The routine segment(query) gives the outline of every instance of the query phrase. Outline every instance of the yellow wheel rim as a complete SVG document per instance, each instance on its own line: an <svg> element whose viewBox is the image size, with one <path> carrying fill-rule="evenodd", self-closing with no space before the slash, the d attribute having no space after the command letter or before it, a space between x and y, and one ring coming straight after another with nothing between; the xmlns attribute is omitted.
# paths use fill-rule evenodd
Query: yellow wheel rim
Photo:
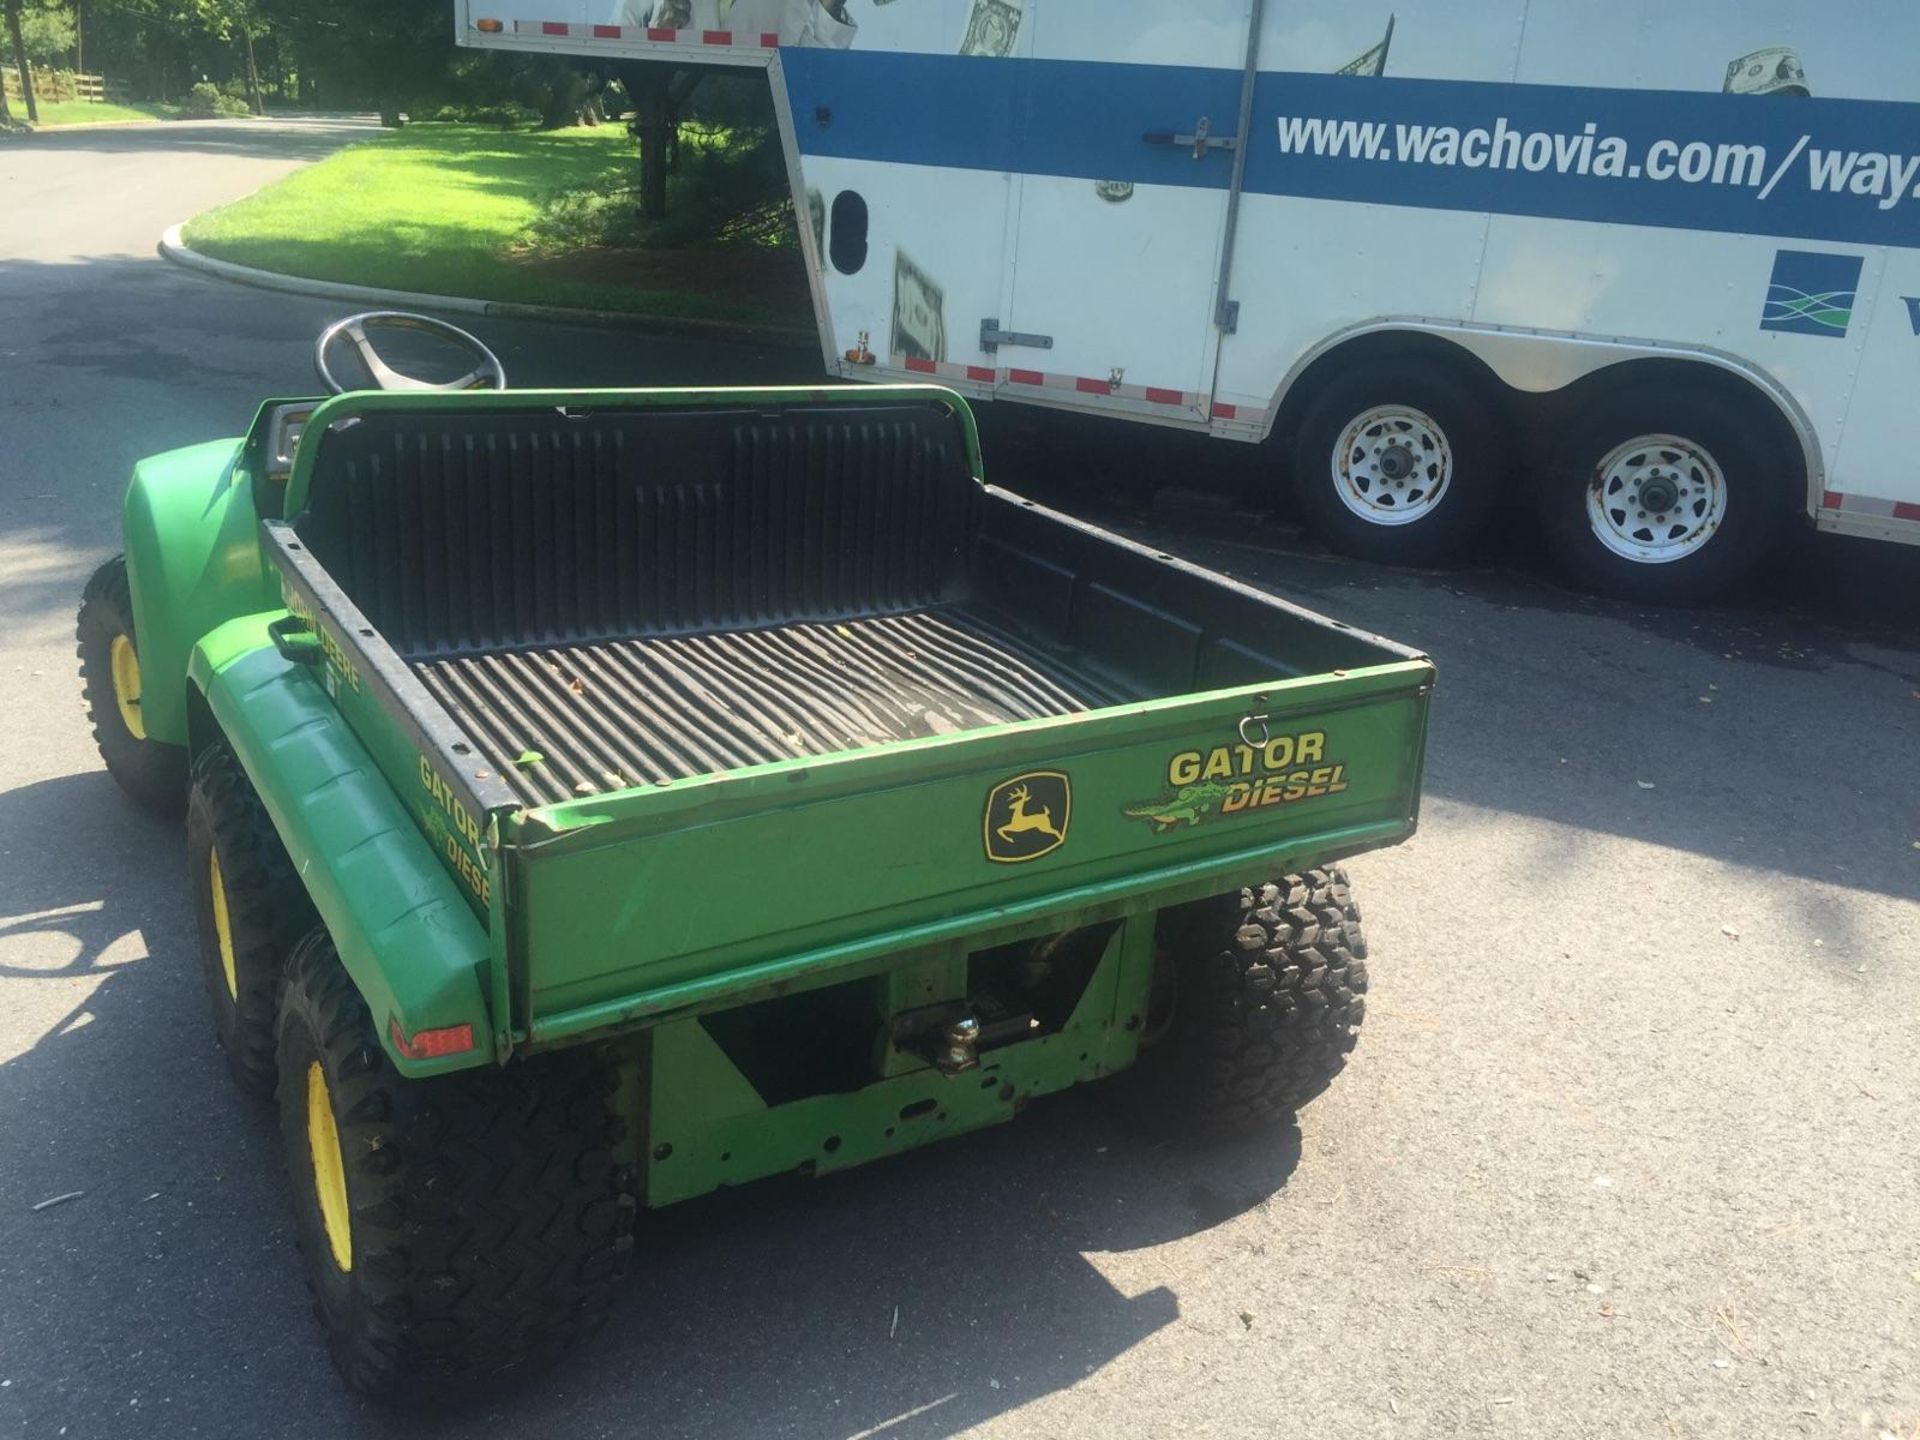
<svg viewBox="0 0 1920 1440"><path fill-rule="evenodd" d="M130 637L123 633L114 635L110 650L110 669L115 701L124 726L136 740L146 739L141 707L142 684L138 656Z"/></svg>
<svg viewBox="0 0 1920 1440"><path fill-rule="evenodd" d="M312 1170L321 1217L332 1258L341 1273L352 1271L352 1245L345 1168L327 1081L318 1060L309 1064L307 1079L308 1139Z"/></svg>
<svg viewBox="0 0 1920 1440"><path fill-rule="evenodd" d="M212 915L223 972L230 997L237 1001L237 964L232 936L228 906L217 849L210 849L210 886Z"/></svg>

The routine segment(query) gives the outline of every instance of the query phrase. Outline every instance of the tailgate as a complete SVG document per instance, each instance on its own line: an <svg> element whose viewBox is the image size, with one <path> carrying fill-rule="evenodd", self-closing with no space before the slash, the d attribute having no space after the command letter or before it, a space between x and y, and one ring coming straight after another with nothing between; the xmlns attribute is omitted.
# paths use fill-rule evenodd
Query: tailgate
<svg viewBox="0 0 1920 1440"><path fill-rule="evenodd" d="M1139 704L831 757L789 762L524 812L506 838L515 1024L534 1044L812 982L955 936L995 937L1070 911L1078 923L1189 898L1406 839L1416 822L1432 665L1418 658L1328 675Z"/></svg>

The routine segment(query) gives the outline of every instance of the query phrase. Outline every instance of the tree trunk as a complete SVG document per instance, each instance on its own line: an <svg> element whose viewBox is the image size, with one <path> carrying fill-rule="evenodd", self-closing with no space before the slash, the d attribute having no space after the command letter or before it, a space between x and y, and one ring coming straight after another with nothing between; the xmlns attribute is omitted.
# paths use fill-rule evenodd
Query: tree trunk
<svg viewBox="0 0 1920 1440"><path fill-rule="evenodd" d="M29 122L37 125L39 117L33 84L31 67L26 54L21 27L19 0L6 0L6 19L21 81L24 102Z"/></svg>
<svg viewBox="0 0 1920 1440"><path fill-rule="evenodd" d="M635 117L630 128L640 142L642 170L640 191L642 216L656 221L668 214L667 182L669 171L669 157L678 133L678 115L702 78L698 72L686 71L655 62L632 62L618 66L617 75L635 106Z"/></svg>
<svg viewBox="0 0 1920 1440"><path fill-rule="evenodd" d="M265 113L255 55L254 38L250 31L244 31L245 37L247 68L247 83L250 106L256 116L264 116Z"/></svg>
<svg viewBox="0 0 1920 1440"><path fill-rule="evenodd" d="M542 131L551 131L571 126L578 122L584 87L581 77L569 71L566 75L556 79L548 89L538 129Z"/></svg>
<svg viewBox="0 0 1920 1440"><path fill-rule="evenodd" d="M634 130L639 139L641 156L641 213L646 219L662 220L668 214L667 177L667 157L672 108L668 85L673 72L669 67L651 62L644 62L625 67L623 79L635 106Z"/></svg>
<svg viewBox="0 0 1920 1440"><path fill-rule="evenodd" d="M0 135L12 128L13 122L9 103L4 83L0 83Z"/></svg>

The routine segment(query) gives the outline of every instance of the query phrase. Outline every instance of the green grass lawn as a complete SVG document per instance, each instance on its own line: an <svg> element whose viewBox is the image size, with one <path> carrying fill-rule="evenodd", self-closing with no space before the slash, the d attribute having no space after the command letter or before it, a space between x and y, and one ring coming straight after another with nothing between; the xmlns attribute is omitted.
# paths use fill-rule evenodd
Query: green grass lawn
<svg viewBox="0 0 1920 1440"><path fill-rule="evenodd" d="M247 198L196 217L184 230L188 246L215 258L302 277L484 299L700 318L793 321L757 300L691 290L678 283L653 289L623 276L616 284L557 272L565 268L516 255L516 242L552 193L565 189L633 185L637 166L632 141L618 124L541 133L460 124L418 123L347 148Z"/></svg>
<svg viewBox="0 0 1920 1440"><path fill-rule="evenodd" d="M177 108L142 102L124 104L78 100L51 102L42 100L37 103L41 127L93 123L165 120L178 118ZM25 119L25 105L17 100L11 102L16 119Z"/></svg>

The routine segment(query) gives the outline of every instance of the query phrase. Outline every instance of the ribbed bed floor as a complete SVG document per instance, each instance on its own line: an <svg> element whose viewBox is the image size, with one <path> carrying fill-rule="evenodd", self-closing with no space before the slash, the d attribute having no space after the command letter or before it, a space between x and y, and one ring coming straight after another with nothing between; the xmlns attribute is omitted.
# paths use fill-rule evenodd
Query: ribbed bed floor
<svg viewBox="0 0 1920 1440"><path fill-rule="evenodd" d="M952 610L928 610L910 614L698 635L540 648L415 663L420 679L528 803L537 804L733 768L1087 710L1119 698L1081 676L1065 674Z"/></svg>

